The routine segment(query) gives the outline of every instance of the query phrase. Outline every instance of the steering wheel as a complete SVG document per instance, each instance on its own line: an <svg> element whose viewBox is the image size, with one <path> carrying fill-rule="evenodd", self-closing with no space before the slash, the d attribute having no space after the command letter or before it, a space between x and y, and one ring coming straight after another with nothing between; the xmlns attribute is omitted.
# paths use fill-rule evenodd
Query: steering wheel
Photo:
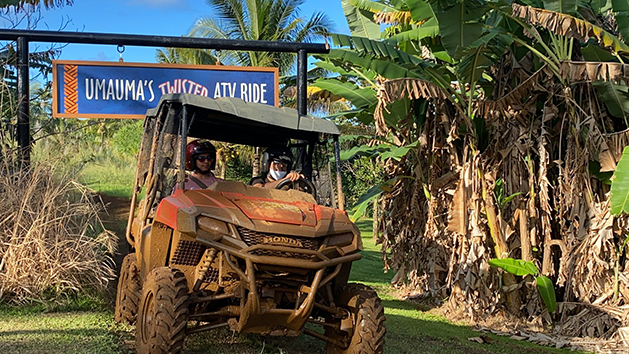
<svg viewBox="0 0 629 354"><path fill-rule="evenodd" d="M305 192L311 194L317 200L316 188L312 182L302 177L301 176L298 180L292 181L288 178L280 182L276 185L275 189L280 189L284 190L293 189Z"/></svg>

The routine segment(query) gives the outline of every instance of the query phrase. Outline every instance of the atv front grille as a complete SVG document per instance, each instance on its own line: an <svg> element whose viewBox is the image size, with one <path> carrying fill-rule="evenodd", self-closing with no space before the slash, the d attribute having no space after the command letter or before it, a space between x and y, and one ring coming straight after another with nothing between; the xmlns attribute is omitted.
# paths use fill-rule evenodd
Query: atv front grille
<svg viewBox="0 0 629 354"><path fill-rule="evenodd" d="M320 240L302 237L281 235L277 234L265 233L255 231L241 227L236 227L243 241L250 246L261 244L265 245L282 246L293 247L303 249L318 250L321 244ZM286 252L267 250L254 250L252 254L263 256L273 256L289 258L310 259L314 256L305 254L292 252Z"/></svg>
<svg viewBox="0 0 629 354"><path fill-rule="evenodd" d="M206 247L202 245L197 242L184 240L180 240L178 244L174 254L170 262L175 265L187 265L194 266L198 264L202 257Z"/></svg>

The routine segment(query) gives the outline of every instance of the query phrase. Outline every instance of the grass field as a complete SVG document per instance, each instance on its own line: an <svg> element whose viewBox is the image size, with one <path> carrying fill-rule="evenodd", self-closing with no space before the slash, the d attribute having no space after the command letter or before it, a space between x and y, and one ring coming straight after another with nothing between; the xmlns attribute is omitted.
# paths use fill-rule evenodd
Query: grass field
<svg viewBox="0 0 629 354"><path fill-rule="evenodd" d="M134 327L116 324L113 320L113 294L109 293L96 299L82 298L71 301L69 305L40 304L19 307L5 306L0 307L0 353L44 354L48 353L116 354L133 353ZM469 337L478 337L479 333L472 330L468 325L451 323L444 318L421 310L414 303L397 299L389 285L392 274L383 272L379 249L372 240L370 220L360 220L359 225L362 230L365 247L362 259L355 263L351 275L351 281L360 282L371 286L377 290L385 307L387 331L385 353L566 353L570 351L540 346L489 334L494 343L481 344L470 341ZM323 343L311 337L303 336L296 338L273 338L254 335L239 335L225 329L188 336L184 354L199 353L239 353L316 354L325 352Z"/></svg>
<svg viewBox="0 0 629 354"><path fill-rule="evenodd" d="M110 196L130 198L132 192L133 182L135 178L135 173L136 161L132 159L123 160L104 157L100 156L98 159L82 168L78 176L79 181L98 193L105 194Z"/></svg>

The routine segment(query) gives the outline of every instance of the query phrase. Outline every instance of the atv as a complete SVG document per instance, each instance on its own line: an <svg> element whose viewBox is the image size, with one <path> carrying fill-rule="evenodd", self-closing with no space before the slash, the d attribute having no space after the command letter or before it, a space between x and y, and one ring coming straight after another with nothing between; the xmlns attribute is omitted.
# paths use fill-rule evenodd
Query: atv
<svg viewBox="0 0 629 354"><path fill-rule="evenodd" d="M342 194L337 198L334 193L328 158L316 158L324 145L333 140L338 171L339 131L336 125L326 120L298 114L297 110L247 102L234 98L211 98L187 94L169 94L162 97L157 107L148 111L145 119L126 236L133 252L127 255L122 264L116 298L115 318L118 322L136 323L136 353L179 353L183 349L185 335L225 327L237 332L276 336L297 336L304 333L325 341L327 353L382 353L385 333L383 308L376 292L367 286L348 282L352 262L361 258L362 243L359 230L342 209ZM295 182L280 183L275 190L251 186L238 181L220 181L202 190L184 190L186 144L192 138L263 147L282 142L296 151L296 167L305 177Z"/></svg>

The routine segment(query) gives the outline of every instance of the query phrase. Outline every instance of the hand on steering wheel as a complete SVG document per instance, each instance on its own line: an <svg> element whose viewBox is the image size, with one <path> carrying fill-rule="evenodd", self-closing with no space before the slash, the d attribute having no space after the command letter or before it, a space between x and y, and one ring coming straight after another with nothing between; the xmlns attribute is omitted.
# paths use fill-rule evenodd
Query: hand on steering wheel
<svg viewBox="0 0 629 354"><path fill-rule="evenodd" d="M313 183L305 178L300 176L298 179L294 180L287 178L281 181L276 185L275 189L284 189L282 190L292 189L299 190L311 194L317 200L316 190Z"/></svg>

